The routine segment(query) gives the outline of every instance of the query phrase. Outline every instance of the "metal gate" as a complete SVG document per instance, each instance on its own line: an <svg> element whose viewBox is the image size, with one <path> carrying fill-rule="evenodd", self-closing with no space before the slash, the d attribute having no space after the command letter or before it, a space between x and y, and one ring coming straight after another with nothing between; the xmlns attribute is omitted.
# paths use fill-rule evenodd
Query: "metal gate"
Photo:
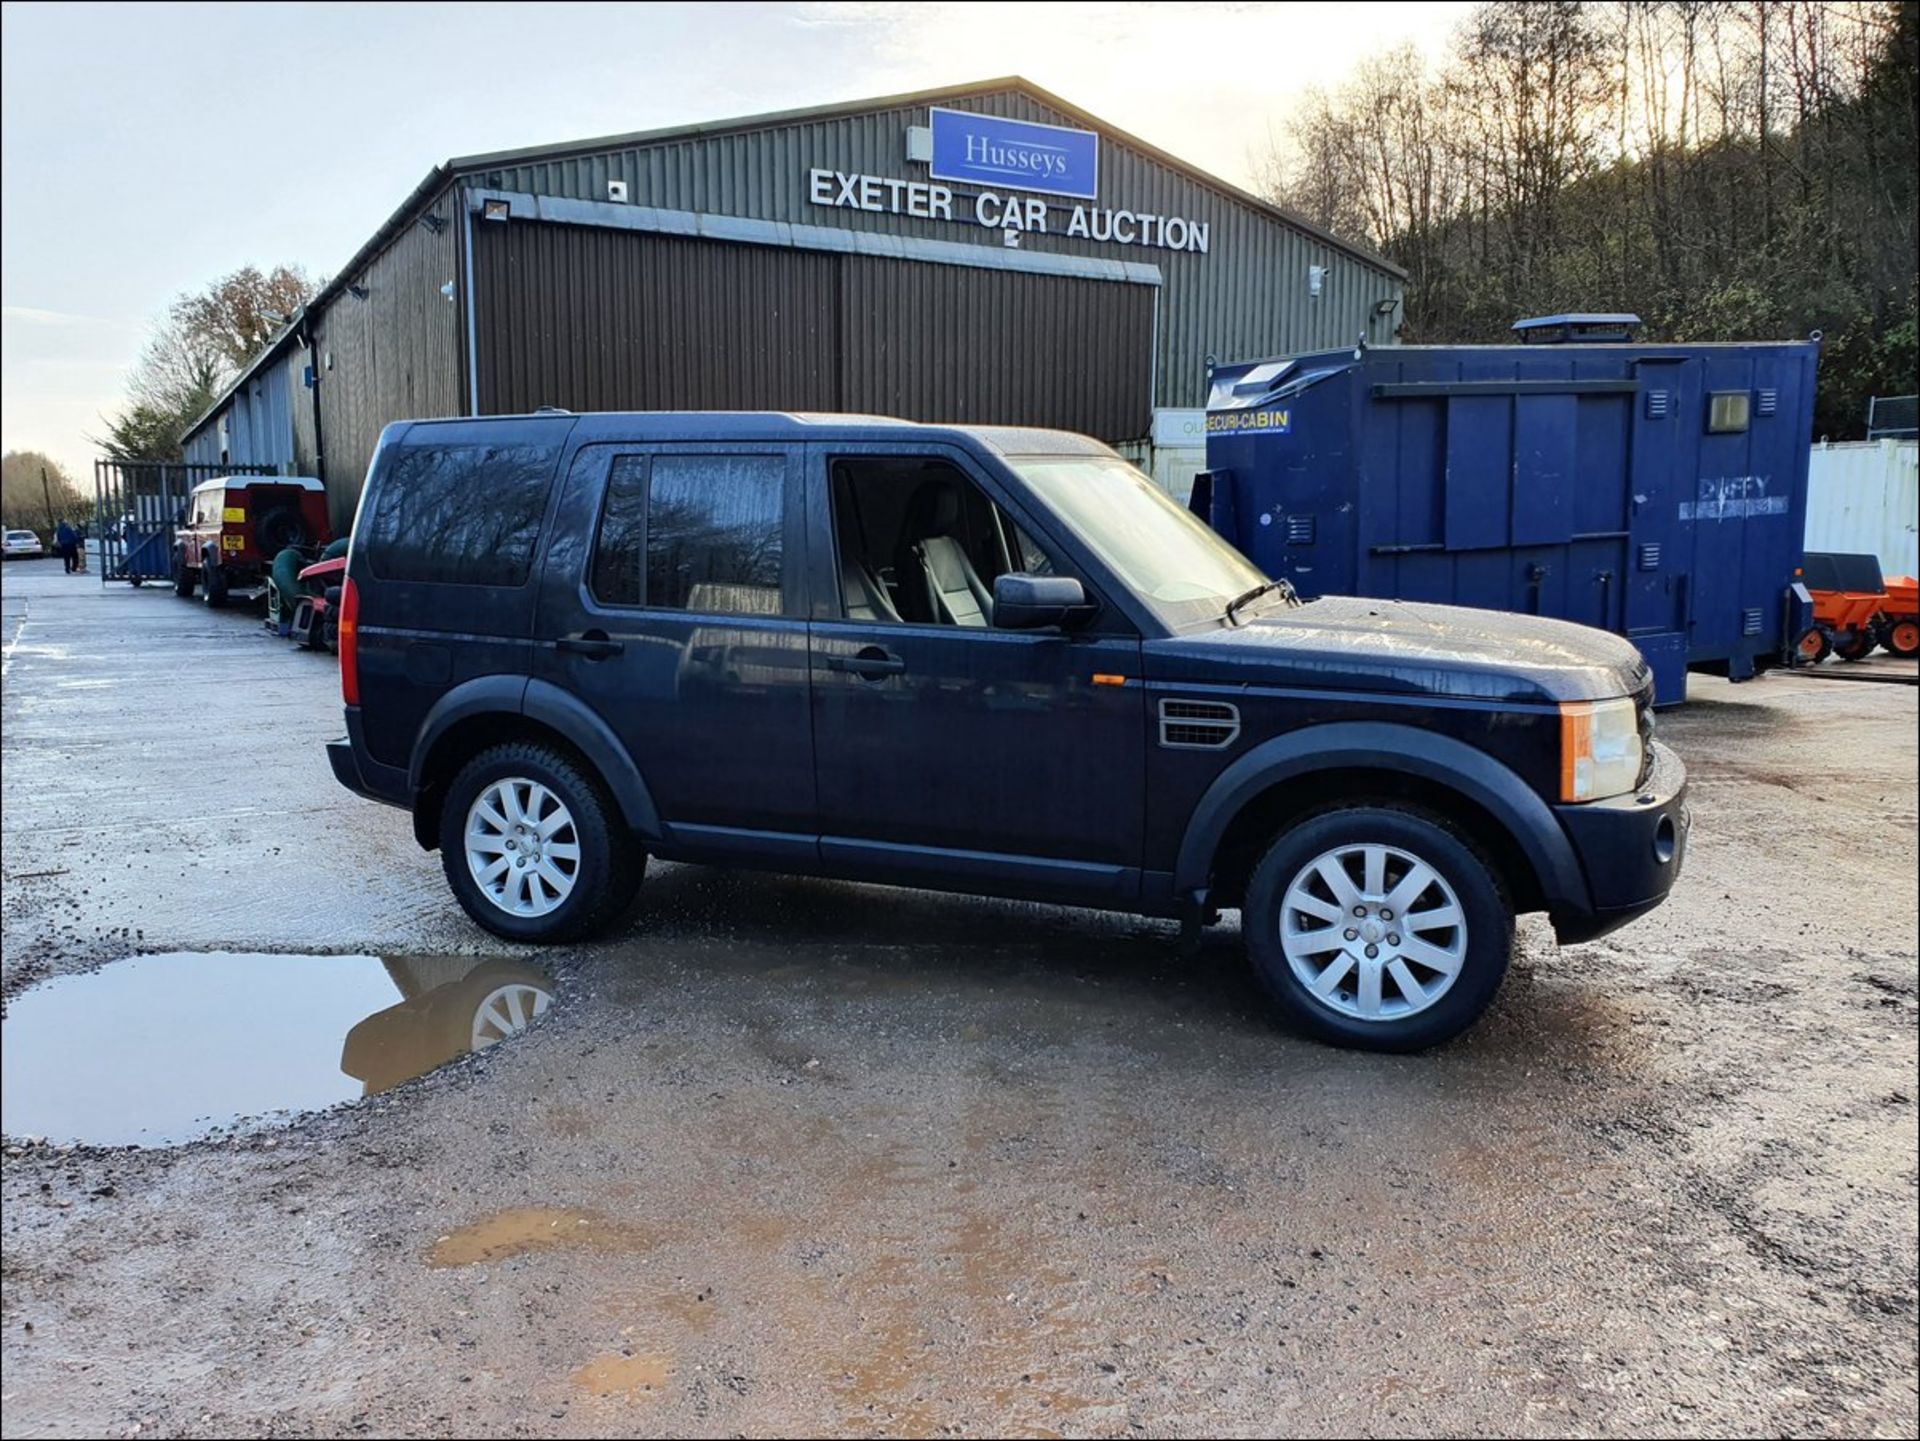
<svg viewBox="0 0 1920 1441"><path fill-rule="evenodd" d="M137 586L147 580L171 579L175 526L183 521L191 492L201 481L229 475L272 474L271 468L178 462L97 460L95 464L96 503L94 532L98 539L101 581L127 581Z"/></svg>

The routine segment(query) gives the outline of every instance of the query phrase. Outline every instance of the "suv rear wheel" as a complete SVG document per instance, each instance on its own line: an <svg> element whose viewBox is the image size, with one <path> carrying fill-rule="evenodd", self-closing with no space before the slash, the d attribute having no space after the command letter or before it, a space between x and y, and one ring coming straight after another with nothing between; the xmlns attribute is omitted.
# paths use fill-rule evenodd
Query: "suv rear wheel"
<svg viewBox="0 0 1920 1441"><path fill-rule="evenodd" d="M1512 908L1493 869L1465 837L1428 813L1384 804L1321 812L1298 822L1279 837L1253 870L1243 909L1243 933L1258 976L1286 1018L1317 1039L1354 1048L1382 1051L1413 1051L1443 1043L1467 1029L1489 1005L1506 971L1512 944Z"/></svg>
<svg viewBox="0 0 1920 1441"><path fill-rule="evenodd" d="M632 902L646 859L601 784L564 750L531 741L490 747L466 763L449 787L440 820L440 851L448 882L468 915L484 928L508 939L533 942L566 942L590 935L612 921Z"/></svg>
<svg viewBox="0 0 1920 1441"><path fill-rule="evenodd" d="M176 595L185 598L191 598L195 590L196 580L194 572L187 567L181 554L176 550L172 565L172 580Z"/></svg>

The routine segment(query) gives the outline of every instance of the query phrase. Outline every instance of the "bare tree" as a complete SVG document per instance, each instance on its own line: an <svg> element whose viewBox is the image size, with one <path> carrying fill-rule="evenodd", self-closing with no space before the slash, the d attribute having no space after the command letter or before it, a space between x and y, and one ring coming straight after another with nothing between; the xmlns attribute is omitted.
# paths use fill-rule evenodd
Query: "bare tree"
<svg viewBox="0 0 1920 1441"><path fill-rule="evenodd" d="M299 267L280 266L268 273L250 265L211 282L205 289L178 297L155 327L128 379L128 405L105 422L106 434L92 438L111 458L123 460L177 460L183 430L210 407L220 392L313 294L316 286Z"/></svg>
<svg viewBox="0 0 1920 1441"><path fill-rule="evenodd" d="M1657 334L1685 340L1824 333L1819 426L1833 435L1858 432L1866 393L1914 387L1916 286L1916 54L1917 0L1619 0L1590 4L1496 0L1472 11L1443 63L1431 70L1410 50L1367 58L1345 82L1305 97L1259 162L1263 190L1324 226L1384 252L1410 272L1404 333L1410 339L1498 339L1517 315L1564 308L1637 310Z"/></svg>
<svg viewBox="0 0 1920 1441"><path fill-rule="evenodd" d="M8 451L0 460L0 521L8 528L23 528L50 533L62 519L83 523L91 510L77 486L59 463L37 451Z"/></svg>

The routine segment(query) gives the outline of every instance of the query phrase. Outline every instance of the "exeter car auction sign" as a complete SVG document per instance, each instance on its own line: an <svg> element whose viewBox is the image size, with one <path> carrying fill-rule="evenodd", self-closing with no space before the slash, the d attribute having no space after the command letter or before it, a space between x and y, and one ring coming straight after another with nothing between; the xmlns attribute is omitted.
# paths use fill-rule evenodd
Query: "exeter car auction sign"
<svg viewBox="0 0 1920 1441"><path fill-rule="evenodd" d="M908 160L927 162L931 180L919 181L814 167L808 171L808 200L814 205L980 226L1001 231L1005 245L1018 246L1025 235L1045 235L1204 254L1210 250L1210 222L1131 209L1051 202L1029 195L1006 195L1008 189L1088 201L1098 195L1099 142L1097 133L931 106L930 129L909 130Z"/></svg>

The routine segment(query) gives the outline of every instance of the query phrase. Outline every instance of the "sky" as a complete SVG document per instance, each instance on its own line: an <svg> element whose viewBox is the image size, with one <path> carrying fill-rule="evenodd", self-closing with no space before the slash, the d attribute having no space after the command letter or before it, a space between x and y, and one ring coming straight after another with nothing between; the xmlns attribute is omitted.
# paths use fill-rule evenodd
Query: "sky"
<svg viewBox="0 0 1920 1441"><path fill-rule="evenodd" d="M80 480L90 475L101 414L114 412L147 330L173 297L244 265L302 264L315 278L335 273L435 165L453 156L860 99L1017 73L1181 158L1237 184L1308 87L1336 84L1364 55L1410 41L1436 57L1469 6L1463 3L893 4L4 4L0 25L0 447L46 451Z"/></svg>

